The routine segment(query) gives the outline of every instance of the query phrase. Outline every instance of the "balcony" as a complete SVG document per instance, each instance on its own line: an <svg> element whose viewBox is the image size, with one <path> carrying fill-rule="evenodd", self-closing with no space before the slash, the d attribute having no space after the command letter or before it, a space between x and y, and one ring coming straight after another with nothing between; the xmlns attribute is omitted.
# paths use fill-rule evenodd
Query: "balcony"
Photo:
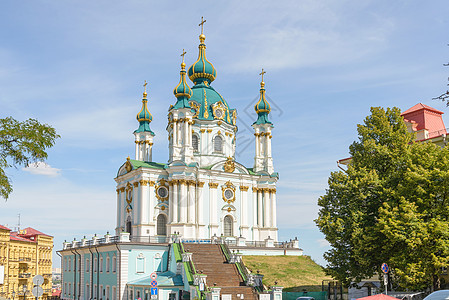
<svg viewBox="0 0 449 300"><path fill-rule="evenodd" d="M41 275L45 278L52 278L52 273L47 273L45 274Z"/></svg>
<svg viewBox="0 0 449 300"><path fill-rule="evenodd" d="M19 273L18 275L19 279L26 279L31 277L31 273Z"/></svg>

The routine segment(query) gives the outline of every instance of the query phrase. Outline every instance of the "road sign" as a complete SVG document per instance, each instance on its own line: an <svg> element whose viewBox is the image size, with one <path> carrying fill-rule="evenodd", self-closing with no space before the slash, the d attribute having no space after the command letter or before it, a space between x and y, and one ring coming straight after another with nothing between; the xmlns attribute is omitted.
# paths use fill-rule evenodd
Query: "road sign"
<svg viewBox="0 0 449 300"><path fill-rule="evenodd" d="M151 286L156 287L157 287L157 281L153 280L151 282Z"/></svg>
<svg viewBox="0 0 449 300"><path fill-rule="evenodd" d="M39 286L34 286L32 289L32 293L35 297L39 297L43 295L43 288Z"/></svg>
<svg viewBox="0 0 449 300"><path fill-rule="evenodd" d="M387 264L385 263L383 263L381 267L382 270L385 274L389 272L389 268Z"/></svg>
<svg viewBox="0 0 449 300"><path fill-rule="evenodd" d="M151 294L152 296L155 295L157 296L158 294L158 288L156 287L152 287L154 288L150 288Z"/></svg>
<svg viewBox="0 0 449 300"><path fill-rule="evenodd" d="M153 272L154 273L151 273L150 277L152 280L156 280L157 278L157 274Z"/></svg>
<svg viewBox="0 0 449 300"><path fill-rule="evenodd" d="M36 285L40 286L41 285L44 283L44 279L42 275L37 275L33 277L33 284Z"/></svg>

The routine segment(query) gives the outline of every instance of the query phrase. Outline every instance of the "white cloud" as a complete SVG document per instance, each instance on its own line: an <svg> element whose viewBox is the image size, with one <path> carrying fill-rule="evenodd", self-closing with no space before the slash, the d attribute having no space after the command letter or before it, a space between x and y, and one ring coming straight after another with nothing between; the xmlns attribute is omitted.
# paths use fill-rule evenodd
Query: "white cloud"
<svg viewBox="0 0 449 300"><path fill-rule="evenodd" d="M48 176L53 177L60 176L61 174L61 170L57 168L52 167L48 164L44 162L36 162L30 164L26 167L22 168L23 170L31 173L31 174Z"/></svg>
<svg viewBox="0 0 449 300"><path fill-rule="evenodd" d="M325 239L318 239L317 241L320 247L328 247L330 246L329 242Z"/></svg>

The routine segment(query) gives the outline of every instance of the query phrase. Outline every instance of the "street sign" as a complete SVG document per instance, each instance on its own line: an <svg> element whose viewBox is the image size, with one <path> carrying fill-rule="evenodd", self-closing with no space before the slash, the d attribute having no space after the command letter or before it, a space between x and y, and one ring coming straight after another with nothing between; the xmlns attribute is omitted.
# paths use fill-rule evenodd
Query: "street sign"
<svg viewBox="0 0 449 300"><path fill-rule="evenodd" d="M37 286L34 286L32 290L32 294L36 297L41 297L43 294L43 288L39 286L35 285Z"/></svg>
<svg viewBox="0 0 449 300"><path fill-rule="evenodd" d="M383 263L381 267L382 270L385 274L389 272L389 268L387 264L385 263Z"/></svg>
<svg viewBox="0 0 449 300"><path fill-rule="evenodd" d="M151 294L152 296L155 295L157 296L158 294L158 288L154 287L155 288L150 288Z"/></svg>
<svg viewBox="0 0 449 300"><path fill-rule="evenodd" d="M151 286L156 287L157 287L157 281L153 280L151 282Z"/></svg>
<svg viewBox="0 0 449 300"><path fill-rule="evenodd" d="M156 280L157 278L157 274L153 272L154 273L151 273L150 277L152 280Z"/></svg>
<svg viewBox="0 0 449 300"><path fill-rule="evenodd" d="M156 295L151 295L151 299L154 300L155 300L159 297Z"/></svg>
<svg viewBox="0 0 449 300"><path fill-rule="evenodd" d="M42 275L37 275L33 277L33 284L36 285L40 286L41 285L44 283L44 279Z"/></svg>

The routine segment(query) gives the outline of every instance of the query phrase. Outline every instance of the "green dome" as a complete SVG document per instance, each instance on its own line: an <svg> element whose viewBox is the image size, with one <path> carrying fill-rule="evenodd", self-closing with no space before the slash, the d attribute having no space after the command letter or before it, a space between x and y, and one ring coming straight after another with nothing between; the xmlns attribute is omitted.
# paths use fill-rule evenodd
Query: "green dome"
<svg viewBox="0 0 449 300"><path fill-rule="evenodd" d="M212 64L207 60L205 51L206 45L204 44L205 38L204 34L201 34L200 36L199 55L197 60L188 70L188 75L191 81L197 84L207 80L209 84L210 83L215 80L216 76L216 70Z"/></svg>
<svg viewBox="0 0 449 300"><path fill-rule="evenodd" d="M202 82L197 84L192 87L193 94L189 101L191 107L196 110L195 118L202 120L210 120L219 119L223 121L232 125L235 125L236 109L230 109L227 103L223 97L212 87L206 82ZM217 116L214 112L218 109L223 109L223 116Z"/></svg>
<svg viewBox="0 0 449 300"><path fill-rule="evenodd" d="M150 122L151 122L153 118L147 107L147 102L148 102L147 98L147 94L148 93L144 92L142 102L142 106L141 111L137 114L136 118L139 122L139 128L134 132L149 132L153 134L155 134L151 131L150 126Z"/></svg>
<svg viewBox="0 0 449 300"><path fill-rule="evenodd" d="M190 87L187 85L185 77L186 77L185 64L186 63L182 62L181 67L180 76L180 80L179 84L175 87L173 92L175 96L178 100L176 104L175 103L174 108L190 108L190 106L188 102L188 100L192 95L193 93Z"/></svg>
<svg viewBox="0 0 449 300"><path fill-rule="evenodd" d="M260 93L260 97L254 108L257 114L258 114L258 118L256 122L253 124L264 124L269 123L267 124L272 124L268 119L268 115L271 111L271 109L270 105L266 99L265 92L265 84L262 80L261 84Z"/></svg>

